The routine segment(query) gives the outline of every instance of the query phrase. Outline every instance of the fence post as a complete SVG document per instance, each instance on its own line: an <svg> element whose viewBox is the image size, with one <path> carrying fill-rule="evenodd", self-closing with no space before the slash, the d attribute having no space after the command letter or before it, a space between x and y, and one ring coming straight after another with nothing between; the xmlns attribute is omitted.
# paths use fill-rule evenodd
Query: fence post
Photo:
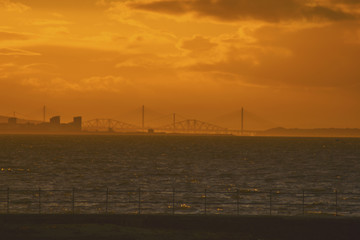
<svg viewBox="0 0 360 240"><path fill-rule="evenodd" d="M207 189L205 189L204 202L204 213L206 216L207 212Z"/></svg>
<svg viewBox="0 0 360 240"><path fill-rule="evenodd" d="M38 193L38 198L39 210L39 214L41 214L41 188L39 188Z"/></svg>
<svg viewBox="0 0 360 240"><path fill-rule="evenodd" d="M74 216L75 212L75 188L73 188L72 193L72 213Z"/></svg>
<svg viewBox="0 0 360 240"><path fill-rule="evenodd" d="M302 194L302 207L303 215L305 215L305 192L303 189Z"/></svg>
<svg viewBox="0 0 360 240"><path fill-rule="evenodd" d="M270 197L269 200L270 214L271 217L272 213L272 190L270 190L269 197Z"/></svg>
<svg viewBox="0 0 360 240"><path fill-rule="evenodd" d="M8 186L7 191L7 214L11 213L10 212L10 189Z"/></svg>
<svg viewBox="0 0 360 240"><path fill-rule="evenodd" d="M240 196L240 192L238 188L237 190L237 214L238 216L240 214L239 209L240 211L239 206Z"/></svg>
<svg viewBox="0 0 360 240"><path fill-rule="evenodd" d="M106 203L105 210L106 215L108 212L108 202L109 190L110 189L106 188L106 201L105 205Z"/></svg>
<svg viewBox="0 0 360 240"><path fill-rule="evenodd" d="M172 203L172 214L175 215L175 188L173 188Z"/></svg>
<svg viewBox="0 0 360 240"><path fill-rule="evenodd" d="M140 216L141 212L141 189L139 186L138 193L138 213Z"/></svg>
<svg viewBox="0 0 360 240"><path fill-rule="evenodd" d="M338 192L336 188L335 192L335 196L336 200L335 205L335 209L336 211L335 216L338 216Z"/></svg>

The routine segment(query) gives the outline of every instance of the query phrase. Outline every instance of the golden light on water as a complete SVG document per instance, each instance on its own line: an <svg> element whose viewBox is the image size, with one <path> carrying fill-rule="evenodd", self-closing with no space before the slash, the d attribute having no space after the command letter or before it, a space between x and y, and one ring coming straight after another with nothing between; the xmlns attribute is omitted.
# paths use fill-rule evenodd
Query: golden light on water
<svg viewBox="0 0 360 240"><path fill-rule="evenodd" d="M190 205L183 203L179 205L181 206L180 207L183 209L189 209L192 207Z"/></svg>

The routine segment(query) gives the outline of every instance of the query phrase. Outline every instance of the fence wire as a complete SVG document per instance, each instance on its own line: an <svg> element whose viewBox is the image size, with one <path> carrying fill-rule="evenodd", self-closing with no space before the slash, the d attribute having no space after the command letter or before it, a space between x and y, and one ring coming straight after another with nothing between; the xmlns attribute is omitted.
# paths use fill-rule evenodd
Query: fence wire
<svg viewBox="0 0 360 240"><path fill-rule="evenodd" d="M238 190L232 191L212 191L205 189L201 191L187 191L174 189L161 191L157 190L138 189L122 190L106 188L102 189L60 189L56 190L36 189L0 189L0 214L198 214L251 215L282 215L286 216L305 215L313 215L317 214L339 216L360 216L360 194L341 192L335 190L331 192L321 191L296 191L292 192L279 190L263 191Z"/></svg>

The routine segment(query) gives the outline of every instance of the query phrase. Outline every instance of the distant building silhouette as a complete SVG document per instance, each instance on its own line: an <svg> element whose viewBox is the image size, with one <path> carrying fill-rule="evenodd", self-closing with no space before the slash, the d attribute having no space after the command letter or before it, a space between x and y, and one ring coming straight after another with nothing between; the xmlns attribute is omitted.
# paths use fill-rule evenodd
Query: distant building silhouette
<svg viewBox="0 0 360 240"><path fill-rule="evenodd" d="M50 124L53 125L60 125L60 116L55 116L51 118L50 119Z"/></svg>
<svg viewBox="0 0 360 240"><path fill-rule="evenodd" d="M50 122L40 122L32 121L20 120L14 117L10 117L7 119L7 123L0 123L0 132L57 132L78 132L82 131L82 117L78 116L73 118L73 122L67 123L61 123L61 116L55 116L50 118Z"/></svg>
<svg viewBox="0 0 360 240"><path fill-rule="evenodd" d="M8 124L13 124L11 125L16 124L17 124L17 118L13 117L12 118L8 118Z"/></svg>
<svg viewBox="0 0 360 240"><path fill-rule="evenodd" d="M80 116L76 117L73 118L73 122L72 124L75 129L81 131L82 127L82 117Z"/></svg>

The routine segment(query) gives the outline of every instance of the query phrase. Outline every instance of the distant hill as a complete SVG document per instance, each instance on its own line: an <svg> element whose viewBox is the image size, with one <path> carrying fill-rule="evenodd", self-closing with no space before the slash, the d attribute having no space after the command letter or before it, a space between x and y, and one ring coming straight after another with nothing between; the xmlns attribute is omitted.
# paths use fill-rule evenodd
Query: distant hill
<svg viewBox="0 0 360 240"><path fill-rule="evenodd" d="M346 128L342 129L338 128L326 128L306 129L302 129L294 128L290 129L279 127L278 128L274 128L263 131L261 131L257 132L257 135L264 136L303 136L324 137L360 137L360 129L354 128Z"/></svg>

